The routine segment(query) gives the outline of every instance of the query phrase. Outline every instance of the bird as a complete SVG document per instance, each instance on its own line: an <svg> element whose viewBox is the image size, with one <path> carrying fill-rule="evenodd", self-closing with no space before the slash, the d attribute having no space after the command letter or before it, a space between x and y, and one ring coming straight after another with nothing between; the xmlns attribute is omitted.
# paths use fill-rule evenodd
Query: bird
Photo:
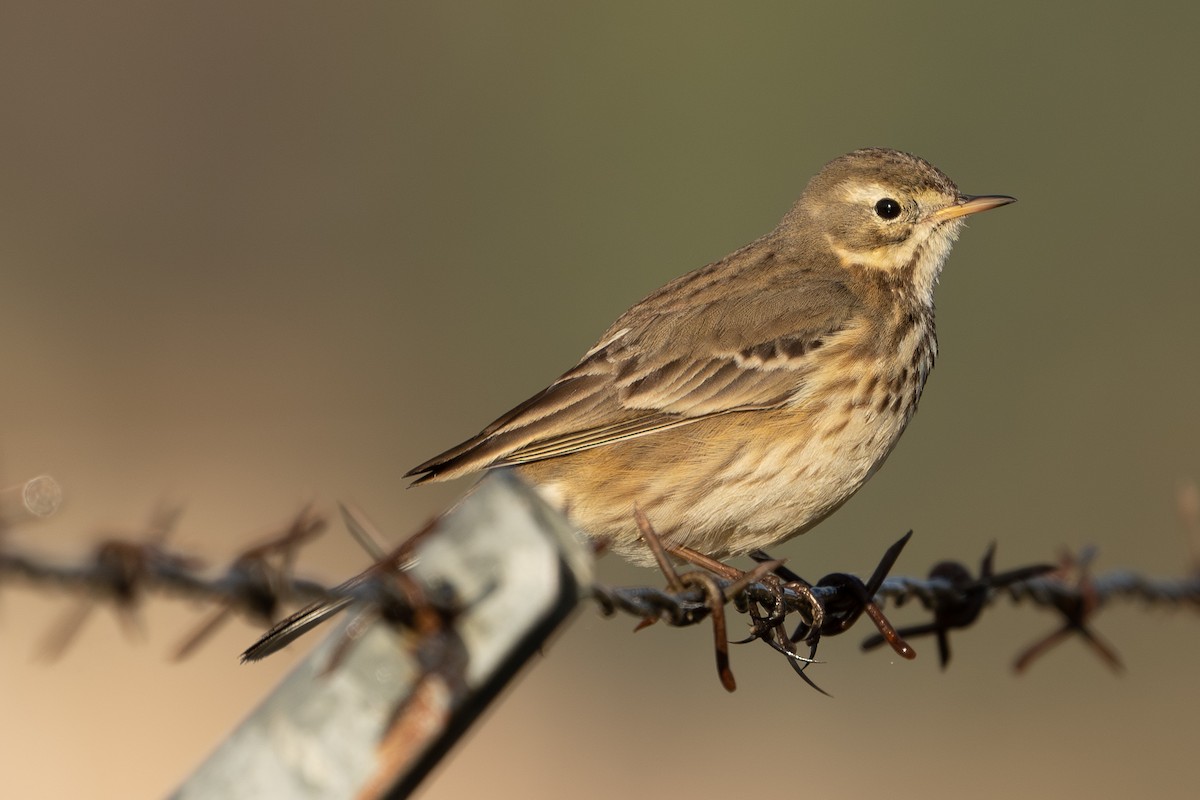
<svg viewBox="0 0 1200 800"><path fill-rule="evenodd" d="M634 564L649 566L656 562L635 521L635 507L645 514L664 543L722 560L773 546L813 528L851 498L884 463L912 418L938 353L933 294L945 261L967 216L1015 202L1007 195L965 196L942 171L918 156L888 148L864 148L836 158L821 168L774 230L719 260L669 282L623 313L569 371L472 437L408 471L415 485L502 469L512 470L567 516L577 530Z"/></svg>
<svg viewBox="0 0 1200 800"><path fill-rule="evenodd" d="M942 171L917 156L887 148L863 148L837 158L822 167L775 229L722 259L669 282L623 313L569 371L472 437L406 472L415 485L510 469L562 512L580 533L637 565L653 566L657 559L640 532L637 516L643 515L673 554L689 551L714 562L770 547L811 529L844 504L881 467L911 419L937 355L933 293L947 256L967 216L1015 202L1008 195L964 195ZM258 661L352 603L348 593L334 600L314 603L276 625L242 655L243 661ZM356 586L379 569L404 570L412 548L402 547L344 587Z"/></svg>

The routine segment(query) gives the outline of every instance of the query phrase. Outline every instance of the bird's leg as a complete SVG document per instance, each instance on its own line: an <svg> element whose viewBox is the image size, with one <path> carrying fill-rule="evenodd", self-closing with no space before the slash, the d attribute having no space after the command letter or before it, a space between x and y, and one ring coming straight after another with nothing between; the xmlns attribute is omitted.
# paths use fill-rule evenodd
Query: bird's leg
<svg viewBox="0 0 1200 800"><path fill-rule="evenodd" d="M677 545L666 545L667 552L680 559L734 582L725 589L726 596L737 599L742 590L752 583L759 583L773 595L775 601L762 607L767 611L765 615L758 613L758 603L751 602L741 611L749 611L752 623L751 635L744 642L761 639L777 649L803 662L812 662L812 654L806 658L796 652L792 638L787 636L781 627L787 615L786 594L790 591L807 600L812 621L807 631L819 631L824 619L823 607L807 583L795 576L788 580L778 574L784 560L764 560L759 562L754 569L748 572L740 570L689 548ZM811 643L815 654L815 640Z"/></svg>
<svg viewBox="0 0 1200 800"><path fill-rule="evenodd" d="M684 586L679 575L667 554L667 550L652 524L641 509L634 505L634 517L643 538L655 559L667 582L670 589L675 592L683 591Z"/></svg>
<svg viewBox="0 0 1200 800"><path fill-rule="evenodd" d="M668 553L692 565L729 580L737 580L746 574L741 570L712 558L691 548L685 546L668 544L664 547Z"/></svg>
<svg viewBox="0 0 1200 800"><path fill-rule="evenodd" d="M791 590L808 600L814 621L818 629L823 619L822 607L805 582L798 580L786 580L776 573L783 566L784 560L762 560L753 570L746 572L712 558L688 547L677 545L665 545L667 552L679 559L736 583L726 588L728 596L735 598L741 590L753 582L764 586L775 598L768 616L761 618L762 622L771 625L781 622L786 612L784 603L785 591ZM756 633L762 632L756 622Z"/></svg>
<svg viewBox="0 0 1200 800"><path fill-rule="evenodd" d="M635 519L644 540L654 556L672 591L677 592L694 587L702 590L705 598L704 608L712 615L718 674L724 688L732 693L737 687L730 667L724 605L732 598L740 612L749 614L752 624L752 634L746 641L760 639L787 656L793 667L806 683L825 694L804 672L804 668L815 660L816 640L812 641L809 657L801 655L782 627L787 613L786 595L790 591L807 600L811 608L810 613L816 624L809 630L818 630L823 620L823 608L813 593L809 584L783 569L783 560L773 560L763 554L752 571L742 571L685 546L665 544L643 512L635 506ZM773 597L773 601L748 598L743 592L753 584L765 587ZM700 569L681 573L676 571L671 556ZM655 622L656 618L646 618L638 626L638 630Z"/></svg>

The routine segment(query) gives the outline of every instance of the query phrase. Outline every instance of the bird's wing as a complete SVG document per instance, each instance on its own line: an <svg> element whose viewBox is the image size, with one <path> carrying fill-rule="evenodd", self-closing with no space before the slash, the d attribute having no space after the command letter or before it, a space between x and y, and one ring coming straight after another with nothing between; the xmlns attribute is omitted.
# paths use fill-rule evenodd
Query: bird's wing
<svg viewBox="0 0 1200 800"><path fill-rule="evenodd" d="M453 478L483 469L536 461L649 434L722 413L776 407L800 393L816 357L849 323L855 309L854 296L842 281L810 277L792 286L747 288L739 294L714 269L718 264L684 277L641 302L617 321L580 363L543 390L492 423L478 435L412 469L407 476L418 476L415 483Z"/></svg>

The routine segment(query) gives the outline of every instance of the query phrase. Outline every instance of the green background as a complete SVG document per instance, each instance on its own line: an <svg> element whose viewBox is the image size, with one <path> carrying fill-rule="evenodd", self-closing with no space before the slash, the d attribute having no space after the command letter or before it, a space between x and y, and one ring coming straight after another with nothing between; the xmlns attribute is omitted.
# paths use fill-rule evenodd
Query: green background
<svg viewBox="0 0 1200 800"><path fill-rule="evenodd" d="M917 575L944 557L974 563L994 539L1001 568L1056 558L1060 548L1099 544L1098 565L1178 576L1196 567L1175 508L1178 485L1200 474L1200 271L1197 267L1199 10L1176 5L1001 3L103 3L7 3L0 15L0 456L6 481L49 471L67 487L68 505L56 519L16 533L22 545L76 557L101 533L133 533L162 499L188 508L175 544L219 563L309 502L355 501L397 540L450 502L467 484L403 490L403 471L473 432L572 364L619 312L667 279L715 259L770 228L824 161L865 144L904 148L932 160L970 193L1012 193L1021 203L973 220L954 251L937 295L942 354L917 417L887 466L848 506L812 533L777 549L804 575L869 570L884 547L910 527L917 532L897 571ZM931 641L917 641L917 662L858 652L859 633L826 643L814 675L836 698L815 695L763 646L734 649L739 692L727 697L714 676L708 629L630 631L588 608L434 776L423 797L719 797L768 793L909 797L1192 795L1199 619L1120 605L1096 620L1129 668L1115 678L1076 640L1059 647L1019 679L1009 669L1014 653L1058 624L1052 614L1003 604L954 640L954 664L942 674ZM157 796L173 786L299 657L301 648L254 668L235 664L255 630L232 624L189 663L168 667L162 657L202 612L168 600L145 608L147 643L127 645L108 614L96 618L59 664L32 664L28 653L71 601L22 589L4 590L0 667L5 790L14 797ZM302 559L303 570L339 580L367 562L344 535L330 534ZM601 576L612 583L658 580L608 559Z"/></svg>

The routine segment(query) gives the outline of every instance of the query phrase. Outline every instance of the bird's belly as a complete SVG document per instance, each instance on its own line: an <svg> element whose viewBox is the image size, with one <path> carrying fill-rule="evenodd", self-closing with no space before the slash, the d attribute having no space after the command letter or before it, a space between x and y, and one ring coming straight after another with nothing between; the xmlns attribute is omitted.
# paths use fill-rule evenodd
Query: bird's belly
<svg viewBox="0 0 1200 800"><path fill-rule="evenodd" d="M634 563L653 563L632 518L635 503L666 540L721 558L769 547L809 529L845 502L883 463L911 416L911 408L848 394L828 396L820 409L803 406L730 413L636 439L519 467L520 471L568 514L574 524L587 534L606 540L611 548Z"/></svg>
<svg viewBox="0 0 1200 800"><path fill-rule="evenodd" d="M837 419L799 422L813 426L809 436L791 438L785 430L751 448L717 474L715 482L741 486L738 491L727 494L713 492L702 496L684 515L692 529L707 532L691 547L719 557L744 553L755 548L767 548L810 529L846 502L878 469L894 447L908 419L889 411L881 414L873 408L854 407ZM689 539L687 526L678 534Z"/></svg>

